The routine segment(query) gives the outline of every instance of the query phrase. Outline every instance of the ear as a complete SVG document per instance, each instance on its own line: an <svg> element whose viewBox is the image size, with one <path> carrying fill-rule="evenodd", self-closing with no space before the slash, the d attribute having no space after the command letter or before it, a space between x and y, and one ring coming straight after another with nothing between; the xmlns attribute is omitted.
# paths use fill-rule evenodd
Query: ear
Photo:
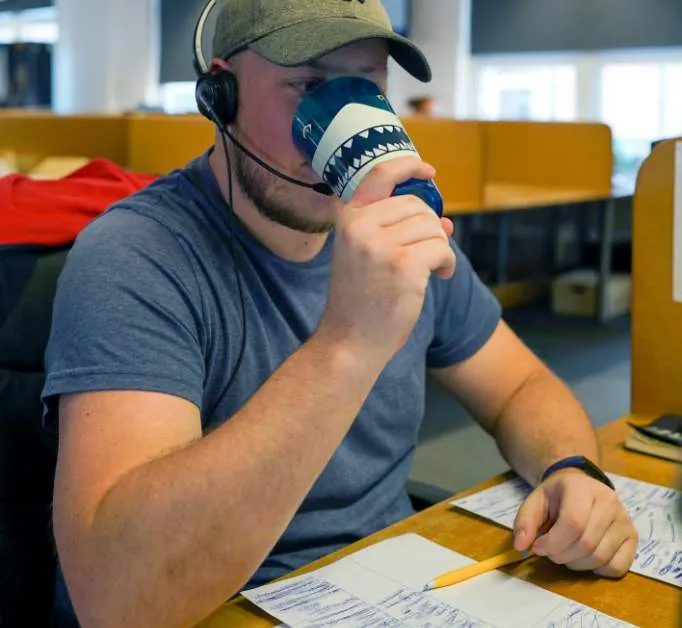
<svg viewBox="0 0 682 628"><path fill-rule="evenodd" d="M210 66L210 72L213 73L219 70L228 70L232 69L230 62L224 59L216 58L212 60Z"/></svg>

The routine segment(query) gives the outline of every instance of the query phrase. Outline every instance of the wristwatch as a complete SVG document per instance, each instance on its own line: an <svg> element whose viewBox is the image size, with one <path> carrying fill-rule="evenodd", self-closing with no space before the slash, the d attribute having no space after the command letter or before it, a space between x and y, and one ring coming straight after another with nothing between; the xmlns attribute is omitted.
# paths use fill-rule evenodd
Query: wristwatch
<svg viewBox="0 0 682 628"><path fill-rule="evenodd" d="M596 465L587 458L579 455L565 458L554 463L547 468L542 475L541 482L545 481L549 477L556 472L562 469L571 468L575 468L581 470L589 476L601 482L615 491L615 487L607 475Z"/></svg>

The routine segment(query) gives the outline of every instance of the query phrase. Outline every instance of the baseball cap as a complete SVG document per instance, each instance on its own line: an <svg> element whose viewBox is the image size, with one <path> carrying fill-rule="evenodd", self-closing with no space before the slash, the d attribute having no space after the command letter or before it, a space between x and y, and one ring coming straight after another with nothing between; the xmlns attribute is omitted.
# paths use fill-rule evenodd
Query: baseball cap
<svg viewBox="0 0 682 628"><path fill-rule="evenodd" d="M388 42L390 55L411 75L424 82L431 80L431 69L423 53L413 42L394 32L388 15L380 0L219 0L213 45L213 57L226 59L243 50L250 49L271 62L283 66L295 66L305 64L346 45L367 39L380 38Z"/></svg>

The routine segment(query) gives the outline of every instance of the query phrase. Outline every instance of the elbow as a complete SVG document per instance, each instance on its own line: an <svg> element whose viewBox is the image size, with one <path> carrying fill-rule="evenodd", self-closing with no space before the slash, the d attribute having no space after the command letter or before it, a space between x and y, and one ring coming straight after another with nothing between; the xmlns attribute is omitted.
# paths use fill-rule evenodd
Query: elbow
<svg viewBox="0 0 682 628"><path fill-rule="evenodd" d="M86 552L75 543L65 543L63 539L57 541L57 552L63 580L71 609L66 605L66 612L73 612L81 628L106 628L110 626L133 625L124 623L123 618L116 616L120 609L112 598L115 596L115 588L107 585L105 572L95 566L92 555L88 554L85 560ZM109 589L107 596L102 594L104 589Z"/></svg>
<svg viewBox="0 0 682 628"><path fill-rule="evenodd" d="M125 611L132 606L142 606L129 599L130 588L126 583L124 574L116 574L105 554L94 542L92 532L84 528L60 525L55 521L55 538L58 558L62 576L71 608L81 628L105 628L152 625L142 612L137 617Z"/></svg>

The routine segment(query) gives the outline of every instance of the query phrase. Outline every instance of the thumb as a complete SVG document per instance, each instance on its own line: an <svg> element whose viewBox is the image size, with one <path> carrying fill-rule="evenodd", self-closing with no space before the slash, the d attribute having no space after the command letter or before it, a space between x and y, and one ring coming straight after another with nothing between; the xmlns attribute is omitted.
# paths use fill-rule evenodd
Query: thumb
<svg viewBox="0 0 682 628"><path fill-rule="evenodd" d="M548 517L549 512L548 503L545 493L542 489L536 488L530 494L522 504L517 514L514 524L514 547L519 551L527 551L533 544Z"/></svg>

